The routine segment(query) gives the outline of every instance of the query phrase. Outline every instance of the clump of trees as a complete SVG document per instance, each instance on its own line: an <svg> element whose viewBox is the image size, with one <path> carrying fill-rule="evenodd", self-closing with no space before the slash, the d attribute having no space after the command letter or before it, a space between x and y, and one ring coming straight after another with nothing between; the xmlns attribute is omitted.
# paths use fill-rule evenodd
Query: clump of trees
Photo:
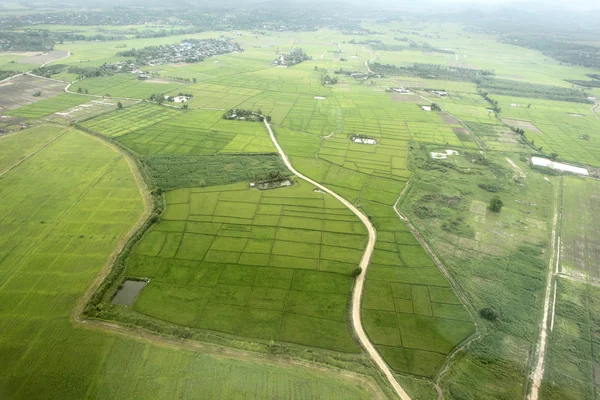
<svg viewBox="0 0 600 400"><path fill-rule="evenodd" d="M247 110L241 109L230 109L225 112L222 116L223 119L234 120L250 121L255 122L261 122L265 120L269 123L271 120L271 116L264 116L261 109L258 109L258 111Z"/></svg>
<svg viewBox="0 0 600 400"><path fill-rule="evenodd" d="M499 113L501 112L501 108L498 105L498 101L489 97L489 93L488 92L484 92L479 90L478 92L487 102L491 104L495 113Z"/></svg>
<svg viewBox="0 0 600 400"><path fill-rule="evenodd" d="M553 58L563 63L574 65L579 65L591 68L600 68L600 48L596 46L575 43L571 41L565 41L544 35L512 35L504 37L504 42L540 51L545 55Z"/></svg>
<svg viewBox="0 0 600 400"><path fill-rule="evenodd" d="M534 98L581 103L593 103L593 101L587 99L587 95L582 90L578 89L566 88L547 85L529 83L505 79L501 79L485 77L479 77L476 82L480 88L485 89L485 93L518 97Z"/></svg>
<svg viewBox="0 0 600 400"><path fill-rule="evenodd" d="M398 66L390 64L383 64L376 62L370 63L371 70L375 73L387 75L395 75L412 76L431 79L465 81L472 82L476 82L483 76L491 76L496 74L493 70L480 70L467 68L453 67L435 64L416 63L408 66Z"/></svg>
<svg viewBox="0 0 600 400"><path fill-rule="evenodd" d="M493 321L497 320L499 316L497 312L493 309L489 307L487 307L482 309L479 313L481 317L488 320Z"/></svg>
<svg viewBox="0 0 600 400"><path fill-rule="evenodd" d="M440 106L437 103L433 102L435 103L431 103L431 108L434 112L435 111L441 112L442 110Z"/></svg>
<svg viewBox="0 0 600 400"><path fill-rule="evenodd" d="M324 85L333 84L337 84L338 82L338 78L336 77L331 77L327 74L326 74L322 77L321 82Z"/></svg>
<svg viewBox="0 0 600 400"><path fill-rule="evenodd" d="M294 48L285 54L278 57L275 61L276 64L292 66L303 62L311 58L300 48Z"/></svg>

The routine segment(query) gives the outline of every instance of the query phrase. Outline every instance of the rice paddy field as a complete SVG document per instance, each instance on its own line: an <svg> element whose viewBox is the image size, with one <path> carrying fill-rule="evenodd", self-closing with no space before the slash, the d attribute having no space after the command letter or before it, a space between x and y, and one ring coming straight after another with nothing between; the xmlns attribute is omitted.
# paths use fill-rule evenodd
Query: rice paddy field
<svg viewBox="0 0 600 400"><path fill-rule="evenodd" d="M511 399L527 397L541 320L555 197L563 202L560 273L594 282L596 181L543 175L527 165L530 155L552 154L558 161L600 167L600 121L591 106L565 79L583 79L594 70L564 65L537 52L498 42L494 36L464 31L456 24L362 21L372 31L359 35L330 30L236 34L245 52L216 56L194 64L178 63L143 67L153 78L143 81L128 73L84 79L71 86L93 95L132 99L117 109L114 99L54 92L51 99L26 99L5 113L36 125L0 140L0 193L0 332L0 364L9 366L0 377L0 392L25 398L127 398L193 398L202 391L206 398L373 398L379 395L337 372L286 365L278 351L306 363L314 360L377 375L354 335L350 319L350 299L359 263L367 242L367 232L360 220L339 202L304 181L291 177L292 186L261 191L248 185L260 179L289 176L263 123L222 119L225 111L236 108L257 111L269 117L277 140L296 169L357 205L376 227L377 238L361 301L361 318L368 337L414 400L432 398L438 384L445 399ZM594 399L597 370L595 330L597 287L557 278L555 322L550 334L541 399ZM159 334L159 327L194 341L232 344L233 348L272 352L275 365L261 358L230 358L81 327L69 321L69 315L120 240L141 216L144 205L124 156L101 143L106 140L127 148L139 167L154 200L152 216L114 266L119 276L101 296L93 323L121 323L139 335ZM56 44L56 49L74 54L59 63L85 68L124 60L117 51L219 36L224 32L206 32L184 36ZM447 76L389 73L360 80L349 73L366 72L373 61L403 67L421 63L451 67ZM131 279L148 281L130 305L112 304L113 296ZM277 54L300 46L312 58L291 67L273 66ZM177 95L180 91L194 95L185 105L144 101L152 94ZM485 83L460 76L453 68L495 70ZM432 52L408 48L404 36L446 51ZM494 195L503 200L501 213L492 213L487 206ZM448 270L447 276L420 243L426 242ZM575 96L577 101L557 101L555 94ZM336 84L321 84L325 74L339 79ZM410 88L410 94L392 92L397 87ZM0 62L9 64L13 56L3 55ZM444 159L432 159L432 153L446 154Z"/></svg>
<svg viewBox="0 0 600 400"><path fill-rule="evenodd" d="M411 155L417 179L413 179L400 207L435 250L456 281L456 288L463 293L475 313L479 314L485 308L493 309L498 318L489 320L479 316L478 323L482 338L469 344L459 361L452 363L440 383L443 390L483 399L526 397L528 387L528 372L536 344L547 262L552 213L552 200L559 181L548 182L539 174L528 173L526 177L516 181L512 178L517 173L505 158L512 153L497 154L489 153L482 160L479 152L459 152L443 160L432 160L427 153L437 148L430 146L419 151L415 150ZM496 194L502 198L504 206L499 214L488 211L489 200ZM517 158L513 158L516 167L523 170L528 167ZM466 177L464 171L471 171Z"/></svg>
<svg viewBox="0 0 600 400"><path fill-rule="evenodd" d="M352 338L346 317L350 292L353 282L352 273L358 263L366 242L365 229L352 213L328 195L317 192L309 184L297 182L294 186L262 192L248 187L247 183L221 187L181 189L167 192L167 207L159 223L151 229L137 245L127 263L126 276L150 279L150 283L142 292L132 308L136 312L180 325L222 332L255 339L276 340L351 353L360 351Z"/></svg>
<svg viewBox="0 0 600 400"><path fill-rule="evenodd" d="M563 177L562 196L563 213L561 221L560 236L560 261L557 272L563 274L586 281L596 282L600 279L598 270L599 254L599 248L596 218L598 206L600 184L594 180L571 177Z"/></svg>
<svg viewBox="0 0 600 400"><path fill-rule="evenodd" d="M549 335L548 350L544 383L541 389L541 396L546 399L594 399L598 390L598 381L597 376L600 366L598 360L598 318L600 310L600 292L598 287L562 278L557 278L554 288L557 294L554 317Z"/></svg>
<svg viewBox="0 0 600 400"><path fill-rule="evenodd" d="M186 85L172 81L156 79L138 80L136 74L118 74L120 75L94 78L89 78L79 81L72 85L71 90L77 91L80 87L84 92L87 88L89 94L114 97L135 98L147 98L154 93L164 93L175 90Z"/></svg>
<svg viewBox="0 0 600 400"><path fill-rule="evenodd" d="M0 381L0 393L3 398L75 399L88 398L170 398L176 392L180 398L196 398L199 391L208 398L255 398L288 397L312 399L317 398L372 398L373 393L323 371L318 373L298 367L275 366L254 361L244 361L154 344L147 340L139 340L75 326L69 321L73 308L104 264L120 239L141 215L143 207L138 189L124 157L97 140L75 130L69 131L1 178L3 195L0 201L0 296L1 300L0 313L0 363L4 366ZM32 133L16 133L26 138Z"/></svg>
<svg viewBox="0 0 600 400"><path fill-rule="evenodd" d="M64 132L64 129L58 126L46 125L41 125L35 127L5 136L0 137L0 175L4 173L18 163L22 161L28 156L37 151L54 139L59 135Z"/></svg>
<svg viewBox="0 0 600 400"><path fill-rule="evenodd" d="M65 109L69 109L80 104L90 101L88 97L64 93L50 99L39 100L34 103L17 108L6 113L6 115L35 119L45 117Z"/></svg>

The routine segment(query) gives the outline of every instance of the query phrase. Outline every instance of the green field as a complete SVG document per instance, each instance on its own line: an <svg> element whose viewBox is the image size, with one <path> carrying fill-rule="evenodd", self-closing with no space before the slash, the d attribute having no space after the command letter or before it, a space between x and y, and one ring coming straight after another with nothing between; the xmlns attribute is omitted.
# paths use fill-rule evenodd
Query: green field
<svg viewBox="0 0 600 400"><path fill-rule="evenodd" d="M0 295L1 301L0 312L0 363L4 366L0 381L0 396L13 399L150 398L171 398L176 391L179 398L196 398L200 390L208 398L256 398L289 397L310 399L319 398L371 398L364 389L344 382L327 373L242 361L152 344L149 340L137 340L73 326L69 318L75 304L87 289L120 239L131 227L142 213L142 202L129 168L121 155L92 138L72 129L1 179L3 196L0 200Z"/></svg>
<svg viewBox="0 0 600 400"><path fill-rule="evenodd" d="M41 148L62 133L65 130L58 126L41 125L36 127L25 130L6 136L0 138L0 174L4 173L13 166Z"/></svg>
<svg viewBox="0 0 600 400"><path fill-rule="evenodd" d="M52 98L38 101L34 103L17 108L6 113L8 115L9 115L34 119L44 117L55 113L78 105L86 102L91 99L88 97L64 93Z"/></svg>
<svg viewBox="0 0 600 400"><path fill-rule="evenodd" d="M595 377L600 366L598 359L599 345L596 333L599 328L600 302L600 292L597 287L564 279L558 279L556 288L557 294L553 327L549 335L546 369L541 394L544 399L594 399L598 388L598 383Z"/></svg>
<svg viewBox="0 0 600 400"><path fill-rule="evenodd" d="M159 80L139 80L135 74L118 74L120 75L95 78L88 78L77 82L71 86L71 91L78 91L80 87L83 91L88 90L88 94L115 97L120 97L140 99L145 99L156 93L165 93L179 89L186 86L182 83Z"/></svg>
<svg viewBox="0 0 600 400"><path fill-rule="evenodd" d="M579 279L596 282L600 279L598 265L600 247L596 221L597 215L594 210L598 210L598 192L600 188L600 184L594 180L571 177L563 177L562 196L563 213L561 218L560 239L560 263L558 267L558 272Z"/></svg>
<svg viewBox="0 0 600 400"><path fill-rule="evenodd" d="M0 339L0 398L103 398L277 398L372 398L378 396L345 370L366 375L385 385L355 336L350 316L350 298L368 235L360 220L337 200L289 173L262 123L223 119L226 110L245 109L267 115L277 140L296 170L346 198L366 215L378 232L360 304L362 321L368 337L413 399L520 399L528 396L539 343L555 209L560 210L559 247L554 325L549 334L541 399L595 399L598 377L597 332L598 182L530 167L530 156L542 156L587 167L595 178L600 177L600 114L591 97L600 91L570 83L593 78L600 70L566 64L536 50L517 46L477 19L472 25L389 15L349 20L342 16L302 20L301 11L269 18L259 10L241 28L236 10L225 18L198 14L197 23L173 17L159 19L149 10L144 25L128 14L126 25L98 24L86 26L76 23L27 25L15 19L13 33L46 29L54 34L117 35L113 40L57 40L53 50L71 53L55 78L72 81L86 74L68 89L81 94L60 93L62 82L43 80L56 91L34 99L11 80L0 84L6 93L0 130ZM240 43L244 50L189 63L168 59L146 65L117 52L223 36ZM142 214L143 202L132 173L140 176L149 216L118 256L104 282L85 308L90 330L71 320L70 315L117 245ZM40 65L48 54L0 53L2 70L25 71ZM149 281L130 306L110 303L127 279ZM296 65L276 66L273 61L294 48L302 48L309 58ZM293 186L261 191L250 183L289 177ZM149 102L150 95L174 96L181 92L193 95L186 104ZM3 16L38 12L32 6L11 4L0 9ZM504 204L500 212L493 212L488 205L496 195ZM143 81L131 72L127 62L151 76ZM194 28L197 33L171 35L176 28ZM105 143L132 156L131 169L123 155ZM128 329L127 336L111 334L112 329ZM308 363L318 363L324 369L303 368ZM224 346L225 359L212 346Z"/></svg>
<svg viewBox="0 0 600 400"><path fill-rule="evenodd" d="M430 147L410 154L418 178L413 181L401 207L436 251L477 313L486 308L491 308L499 317L495 320L480 319L479 324L483 337L469 346L460 360L452 365L442 381L442 387L451 391L483 399L516 398L526 396L528 370L537 338L547 261L548 238L552 214L553 186L559 182L546 182L540 174L529 172L525 178L514 178L515 172L505 158L507 153L482 155L460 151L446 160L432 160L427 153L437 148ZM505 202L500 214L488 210L488 202L496 194ZM516 156L514 160L518 168L527 168Z"/></svg>
<svg viewBox="0 0 600 400"><path fill-rule="evenodd" d="M249 188L247 183L207 188L187 188L166 192L167 205L160 222L145 234L126 263L125 276L152 279L134 304L132 312L195 329L211 330L259 340L275 340L352 353L359 351L348 328L346 313L353 280L351 275L361 257L366 238L364 228L354 215L331 197L314 191L313 186L298 181L293 187L262 191Z"/></svg>

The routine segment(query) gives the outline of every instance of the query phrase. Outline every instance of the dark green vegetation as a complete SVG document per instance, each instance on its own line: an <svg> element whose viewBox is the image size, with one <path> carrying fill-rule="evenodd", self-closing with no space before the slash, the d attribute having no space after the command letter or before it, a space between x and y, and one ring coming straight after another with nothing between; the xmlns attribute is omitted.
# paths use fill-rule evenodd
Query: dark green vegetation
<svg viewBox="0 0 600 400"><path fill-rule="evenodd" d="M390 75L395 76L399 75L404 76L411 76L431 79L444 80L450 80L476 82L482 76L490 76L496 74L492 70L481 70L458 67L451 67L433 64L415 63L410 66L397 66L389 64L382 64L374 61L370 66L373 72L385 75Z"/></svg>
<svg viewBox="0 0 600 400"><path fill-rule="evenodd" d="M490 211L494 212L499 213L504 205L502 201L499 196L495 196L490 200L489 207ZM486 190L490 191L488 186Z"/></svg>
<svg viewBox="0 0 600 400"><path fill-rule="evenodd" d="M505 42L541 51L545 55L570 65L579 65L592 68L600 68L600 47L590 45L574 43L571 41L563 40L545 35L513 35L505 37Z"/></svg>
<svg viewBox="0 0 600 400"><path fill-rule="evenodd" d="M254 182L282 175L286 176L289 174L278 154L266 155L244 154L242 155L186 155L174 156L168 155L142 156L141 161L154 187L168 190L178 188L211 186L243 182Z"/></svg>
<svg viewBox="0 0 600 400"><path fill-rule="evenodd" d="M592 78L592 80L571 80L567 79L566 81L590 89L592 88L596 88L600 87L600 75L591 74L587 74L588 77Z"/></svg>
<svg viewBox="0 0 600 400"><path fill-rule="evenodd" d="M301 48L295 48L290 50L286 53L280 54L278 58L273 62L280 65L292 66L303 62L312 58L306 54Z"/></svg>
<svg viewBox="0 0 600 400"><path fill-rule="evenodd" d="M528 98L537 98L550 100L576 102L581 103L593 103L593 101L587 99L587 95L582 90L557 87L544 85L520 82L509 80L493 78L486 79L477 79L478 86L491 94Z"/></svg>

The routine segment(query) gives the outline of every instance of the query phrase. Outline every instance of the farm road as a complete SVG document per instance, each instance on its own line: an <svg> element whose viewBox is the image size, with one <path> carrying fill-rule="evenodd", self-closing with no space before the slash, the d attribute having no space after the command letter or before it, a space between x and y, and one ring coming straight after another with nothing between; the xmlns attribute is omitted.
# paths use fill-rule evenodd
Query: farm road
<svg viewBox="0 0 600 400"><path fill-rule="evenodd" d="M552 289L552 283L554 276L554 263L557 256L557 230L559 211L558 212L560 197L558 187L555 191L554 210L551 239L551 253L549 263L549 269L547 275L546 288L544 300L543 314L539 339L536 350L537 354L537 359L535 362L535 367L531 377L531 383L530 392L528 396L528 400L537 400L539 395L539 390L541 386L544 373L544 363L547 341L548 339L547 334L549 315L550 301Z"/></svg>
<svg viewBox="0 0 600 400"><path fill-rule="evenodd" d="M386 377L401 400L412 400L405 391L399 384L391 371L385 362L369 340L363 328L360 316L360 305L367 269L369 265L376 239L376 232L374 227L367 217L353 205L341 196L326 187L307 177L295 170L288 158L278 143L272 129L268 122L263 120L272 141L282 158L286 166L293 174L332 196L357 215L368 230L369 239L361 260L360 265L362 271L356 280L355 287L352 296L352 323L356 333L361 343L369 355Z"/></svg>

